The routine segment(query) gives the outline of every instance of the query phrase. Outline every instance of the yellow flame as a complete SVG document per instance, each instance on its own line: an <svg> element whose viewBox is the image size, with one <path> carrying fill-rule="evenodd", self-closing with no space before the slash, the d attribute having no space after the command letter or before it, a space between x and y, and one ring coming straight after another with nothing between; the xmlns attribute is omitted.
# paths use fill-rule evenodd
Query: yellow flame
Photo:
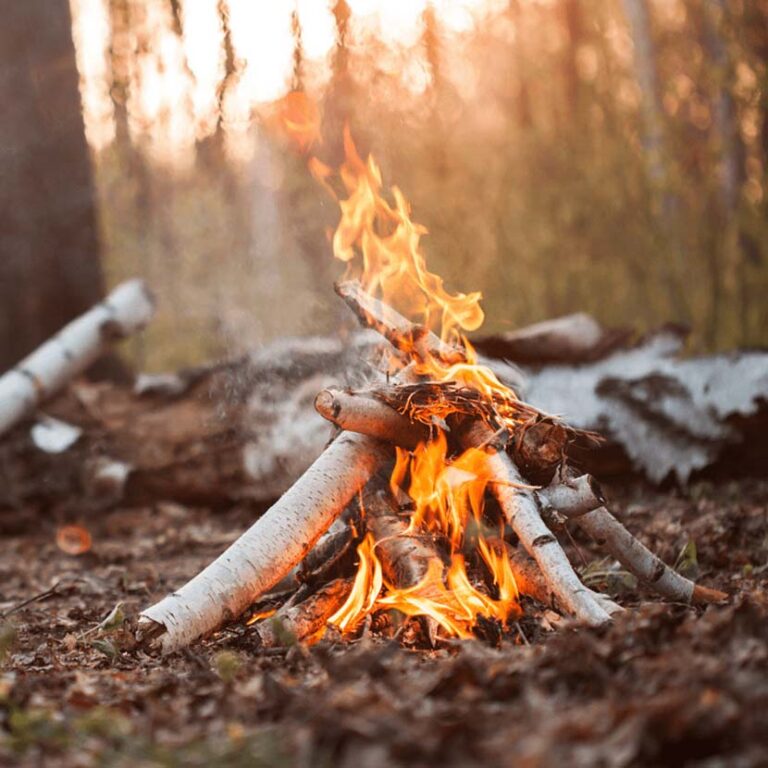
<svg viewBox="0 0 768 768"><path fill-rule="evenodd" d="M410 453L399 449L391 480L392 490L399 490L410 476L407 491L415 505L406 536L427 532L443 538L449 543L448 568L434 558L418 584L404 588L387 582L372 534L368 534L358 548L359 565L349 599L328 621L344 631L353 630L364 616L377 609L395 609L407 615L431 616L451 636L470 637L478 616L505 621L518 610L518 596L512 566L505 549L489 546L482 533L484 495L489 480L486 451L473 448L451 459L445 434L438 429L435 438ZM332 195L340 185L347 197L339 199L340 219L332 238L334 256L346 264L346 279L358 279L364 290L439 336L442 342L459 348L463 362L445 361L436 354L421 355L415 374L435 381L453 381L476 390L492 401L498 414L512 426L517 417L511 405L517 397L489 369L477 364L477 356L463 333L477 329L484 322L480 293L449 293L440 276L429 271L420 241L428 229L413 221L409 204L399 187L384 187L381 169L371 155L363 161L346 126L344 133L345 160L337 173L313 156L308 162L311 173ZM319 136L317 110L305 95L293 95L277 105L276 114L283 116L280 129L304 150ZM476 554L491 576L496 594L493 598L472 582L463 553L469 520L476 520ZM445 418L444 407L437 405L434 416Z"/></svg>

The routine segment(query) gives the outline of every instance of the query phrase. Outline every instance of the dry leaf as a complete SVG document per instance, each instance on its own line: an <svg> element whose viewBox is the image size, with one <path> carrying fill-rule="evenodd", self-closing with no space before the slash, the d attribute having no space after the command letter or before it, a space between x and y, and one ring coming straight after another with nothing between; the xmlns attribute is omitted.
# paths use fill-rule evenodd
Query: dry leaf
<svg viewBox="0 0 768 768"><path fill-rule="evenodd" d="M84 527L77 525L67 525L59 528L56 535L56 543L59 549L68 555L78 556L90 551L92 544L92 539L90 534Z"/></svg>

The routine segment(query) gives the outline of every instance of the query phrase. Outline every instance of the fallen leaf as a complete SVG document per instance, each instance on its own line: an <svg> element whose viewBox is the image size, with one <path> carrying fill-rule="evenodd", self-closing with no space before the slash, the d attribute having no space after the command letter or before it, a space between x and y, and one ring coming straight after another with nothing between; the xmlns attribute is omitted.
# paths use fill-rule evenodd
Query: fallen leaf
<svg viewBox="0 0 768 768"><path fill-rule="evenodd" d="M81 555L89 551L92 545L92 539L90 534L84 527L77 525L67 525L59 528L56 535L56 543L58 548L65 553L70 555L77 556Z"/></svg>

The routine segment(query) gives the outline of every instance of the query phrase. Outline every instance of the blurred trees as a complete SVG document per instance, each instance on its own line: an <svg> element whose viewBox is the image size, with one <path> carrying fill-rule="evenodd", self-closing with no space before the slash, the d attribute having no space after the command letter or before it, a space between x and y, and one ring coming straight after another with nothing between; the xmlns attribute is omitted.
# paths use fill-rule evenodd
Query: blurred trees
<svg viewBox="0 0 768 768"><path fill-rule="evenodd" d="M650 328L668 320L691 324L698 349L768 343L768 226L765 192L768 145L768 1L759 0L488 0L473 24L451 28L442 3L428 3L399 39L392 30L367 26L357 3L335 0L327 5L337 40L325 60L313 60L307 51L312 35L302 28L301 2L291 6L290 70L285 87L300 85L320 100L325 116L321 159L339 163L341 126L349 120L359 146L379 159L387 182L396 183L413 203L414 217L431 230L425 244L432 265L457 290L483 289L489 329L499 330L577 309L589 310L605 323ZM214 134L199 135L188 145L197 162L178 162L179 147L166 143L180 111L192 122L188 93L146 115L141 96L149 86L136 63L154 52L144 25L150 8L162 8L166 35L186 42L192 0L107 0L132 10L130 24L112 27L122 60L112 65L126 76L112 90L119 137L96 154L102 215L112 278L142 270L168 300L149 349L162 350L161 337L167 338L177 358L161 352L153 364L188 362L232 344L256 343L278 333L329 330L339 323L329 281L342 270L331 258L326 231L337 223L337 206L311 178L302 158L259 127L269 105L255 102L235 108L249 74L259 70L236 33L235 0L217 0L224 74L217 87L218 111ZM189 61L162 60L159 70L189 70Z"/></svg>
<svg viewBox="0 0 768 768"><path fill-rule="evenodd" d="M68 321L98 301L103 293L90 161L84 133L69 9L66 0L28 0L3 3L3 19L0 25L0 101L4 113L0 122L0 357L0 370L10 367Z"/></svg>

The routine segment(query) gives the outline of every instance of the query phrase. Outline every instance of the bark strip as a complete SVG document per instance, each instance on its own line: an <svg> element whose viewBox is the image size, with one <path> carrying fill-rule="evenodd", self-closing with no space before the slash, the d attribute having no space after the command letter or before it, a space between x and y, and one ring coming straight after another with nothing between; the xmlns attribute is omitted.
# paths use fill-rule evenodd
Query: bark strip
<svg viewBox="0 0 768 768"><path fill-rule="evenodd" d="M0 378L0 436L6 432L35 409L43 401L57 392L76 376L85 370L115 341L137 332L149 322L154 312L154 304L146 285L141 280L131 280L120 285L102 302L64 327L60 332L37 349L15 367Z"/></svg>
<svg viewBox="0 0 768 768"><path fill-rule="evenodd" d="M389 447L368 437L343 432L309 468L295 484L247 531L210 565L179 590L142 612L141 623L147 635L157 634L159 624L163 651L168 652L186 645L240 615L254 600L281 580L310 550L356 493L391 456Z"/></svg>
<svg viewBox="0 0 768 768"><path fill-rule="evenodd" d="M610 620L610 615L600 604L589 589L582 584L559 543L542 520L534 493L522 487L524 481L517 468L507 454L493 445L493 432L487 425L477 422L463 436L462 441L465 448L484 446L488 454L488 467L495 481L492 489L506 517L526 551L535 559L550 589L563 609L580 621L593 626L604 624Z"/></svg>
<svg viewBox="0 0 768 768"><path fill-rule="evenodd" d="M709 603L724 601L728 596L721 591L699 586L678 573L664 562L637 539L604 507L600 507L575 519L578 524L595 542L604 547L625 568L639 579L642 584L669 600L687 603Z"/></svg>
<svg viewBox="0 0 768 768"><path fill-rule="evenodd" d="M412 422L409 418L371 395L331 388L322 391L316 396L315 409L326 419L342 429L374 437L413 451L420 442L425 442L429 437L429 430L425 425Z"/></svg>
<svg viewBox="0 0 768 768"><path fill-rule="evenodd" d="M340 578L331 581L305 600L289 607L280 608L274 615L259 622L254 628L258 634L263 647L270 648L291 645L297 641L310 640L325 627L327 621L345 601L351 589L353 580Z"/></svg>

